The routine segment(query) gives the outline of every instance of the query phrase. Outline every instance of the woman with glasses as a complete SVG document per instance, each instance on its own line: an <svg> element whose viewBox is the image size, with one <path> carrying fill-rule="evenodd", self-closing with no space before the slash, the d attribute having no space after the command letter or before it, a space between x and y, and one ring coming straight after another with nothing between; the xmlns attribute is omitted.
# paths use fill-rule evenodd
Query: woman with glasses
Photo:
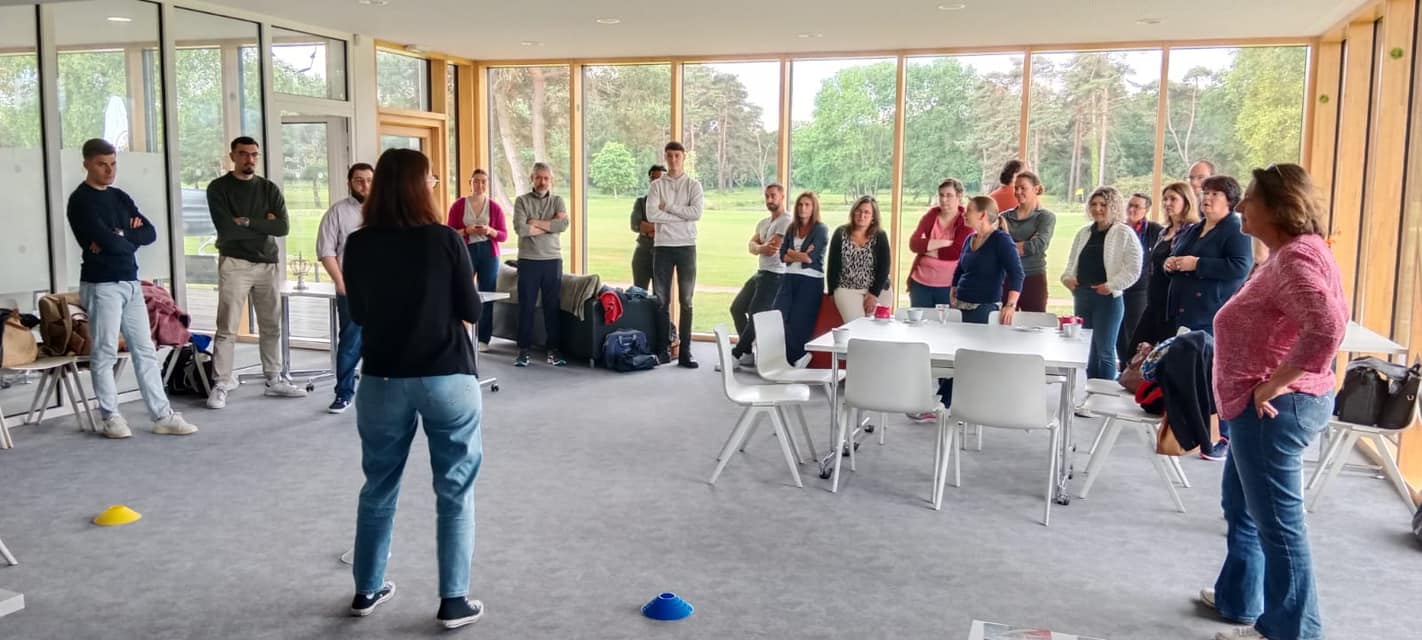
<svg viewBox="0 0 1422 640"><path fill-rule="evenodd" d="M876 307L880 305L880 297L888 291L891 262L888 237L881 227L880 211L875 199L869 195L858 198L850 211L850 222L834 230L827 255L826 278L831 296L843 322L847 322L873 314Z"/></svg>
<svg viewBox="0 0 1422 640"><path fill-rule="evenodd" d="M964 185L956 178L948 178L938 186L938 205L930 209L920 220L909 241L910 250L915 254L907 282L911 307L932 308L939 304L948 304L952 281L965 239L972 232L965 220L964 209L961 204L964 193Z"/></svg>
<svg viewBox="0 0 1422 640"><path fill-rule="evenodd" d="M482 169L475 169L470 178L471 195L457 199L448 212L447 224L458 232L466 244L476 277L478 291L495 292L499 268L500 244L508 238L506 218L502 208L488 196L489 180L487 172ZM478 347L481 352L488 352L492 333L492 306L486 306L477 325Z"/></svg>
<svg viewBox="0 0 1422 640"><path fill-rule="evenodd" d="M774 303L774 308L781 311L785 326L786 354L788 362L802 367L809 360L804 346L811 338L823 297L824 281L823 264L828 238L828 228L821 222L818 198L814 193L806 191L798 196L795 203L792 221L786 231L780 251L781 258L787 267Z"/></svg>

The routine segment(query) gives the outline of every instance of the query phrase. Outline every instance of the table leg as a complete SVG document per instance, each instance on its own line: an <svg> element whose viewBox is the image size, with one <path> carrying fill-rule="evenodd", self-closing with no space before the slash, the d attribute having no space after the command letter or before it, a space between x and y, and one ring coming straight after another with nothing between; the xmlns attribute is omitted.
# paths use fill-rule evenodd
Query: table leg
<svg viewBox="0 0 1422 640"><path fill-rule="evenodd" d="M1072 369L1064 377L1059 405L1059 411L1061 426L1061 435L1057 454L1059 458L1057 468L1056 491L1055 500L1057 504L1064 506L1070 504L1068 482L1073 472L1070 453L1073 445L1072 424L1074 413L1074 397L1076 382L1076 370Z"/></svg>
<svg viewBox="0 0 1422 640"><path fill-rule="evenodd" d="M338 306L337 299L333 297L329 302L329 327L330 355L331 371L333 375L338 375L338 359L339 337Z"/></svg>
<svg viewBox="0 0 1422 640"><path fill-rule="evenodd" d="M829 479L833 471L833 466L842 451L842 443L837 441L837 427L840 419L838 401L838 388L839 354L831 352L831 381L829 388L830 415L828 441L830 445L830 449L826 455L820 459L819 464L820 478Z"/></svg>
<svg viewBox="0 0 1422 640"><path fill-rule="evenodd" d="M282 362L281 376L285 380L290 378L291 365L290 362L290 296L286 295L281 295L281 302L282 322L280 343Z"/></svg>

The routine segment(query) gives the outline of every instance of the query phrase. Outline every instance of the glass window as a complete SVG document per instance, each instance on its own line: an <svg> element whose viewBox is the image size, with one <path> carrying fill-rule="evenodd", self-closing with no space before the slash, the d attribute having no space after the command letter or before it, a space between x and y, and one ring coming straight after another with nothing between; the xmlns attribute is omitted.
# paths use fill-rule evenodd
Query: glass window
<svg viewBox="0 0 1422 640"><path fill-rule="evenodd" d="M1187 179L1189 166L1202 158L1215 164L1217 173L1235 176L1246 182L1249 170L1277 162L1299 162L1303 124L1303 107L1308 51L1306 46L1280 47L1170 49L1167 129L1165 133L1164 180Z"/></svg>
<svg viewBox="0 0 1422 640"><path fill-rule="evenodd" d="M383 50L376 50L377 89L378 105L386 107L422 111L430 111L430 93L429 62L424 59Z"/></svg>
<svg viewBox="0 0 1422 640"><path fill-rule="evenodd" d="M1127 194L1137 191L1149 191L1152 185L1161 55L1160 50L1083 52L1033 54L1032 92L1026 163L1040 175L1046 192L1041 205L1057 215L1056 231L1048 252L1049 311L1068 312L1072 309L1070 294L1055 276L1064 270L1074 233L1086 223L1085 197L1099 185L1110 185Z"/></svg>
<svg viewBox="0 0 1422 640"><path fill-rule="evenodd" d="M419 137L414 136L387 134L381 134L380 139L381 152L391 149L411 149L423 152L423 139Z"/></svg>
<svg viewBox="0 0 1422 640"><path fill-rule="evenodd" d="M158 233L158 241L138 252L141 278L167 281L171 275L168 230L166 163L162 135L158 5L132 0L96 0L79 3L54 4L56 43L58 47L58 82L62 148L62 189L67 196L85 180L81 148L86 139L103 138L119 149L116 186L129 194ZM66 252L70 281L61 285L77 289L81 252L71 231L66 231ZM95 16L125 18L129 21L96 20Z"/></svg>
<svg viewBox="0 0 1422 640"><path fill-rule="evenodd" d="M893 59L795 61L792 66L792 85L791 179L793 192L811 190L819 194L823 220L832 229L848 222L848 207L860 195L875 195L885 216L890 209L896 92L896 63Z"/></svg>
<svg viewBox="0 0 1422 640"><path fill-rule="evenodd" d="M346 75L346 45L344 41L277 27L272 29L272 40L273 76L276 92L293 95L339 100L347 100Z"/></svg>
<svg viewBox="0 0 1422 640"><path fill-rule="evenodd" d="M670 139L670 65L649 65L584 66L584 162L586 167L587 257L588 272L599 274L604 282L623 287L634 284L630 259L636 235L629 228L630 213L637 198L646 194L648 168L662 162L662 150Z"/></svg>
<svg viewBox="0 0 1422 640"><path fill-rule="evenodd" d="M34 292L50 289L50 276L44 166L41 139L41 118L34 6L0 7L0 21L12 28L0 29L0 193L5 194L5 206L0 208L0 226L6 230L0 237L0 306L33 312Z"/></svg>
<svg viewBox="0 0 1422 640"><path fill-rule="evenodd" d="M698 227L698 269L694 331L709 333L718 322L730 324L729 307L737 292L757 267L756 258L747 253L745 241L753 233L757 221L768 215L764 202L763 187L777 181L780 126L780 62L693 63L683 66L683 120L682 141L688 150L687 170L700 178L705 194L706 213Z"/></svg>
<svg viewBox="0 0 1422 640"><path fill-rule="evenodd" d="M516 197L531 190L530 177L533 164L538 161L549 163L554 174L552 192L562 196L567 203L569 167L569 71L567 66L543 67L536 66L489 69L490 97L490 120L491 195L511 217L512 203ZM511 230L505 246L511 255L516 254L517 239ZM565 261L569 258L570 242L563 243Z"/></svg>
<svg viewBox="0 0 1422 640"><path fill-rule="evenodd" d="M181 199L187 305L196 327L212 329L216 311L217 258L214 229L206 202L206 184L230 171L229 151L231 139L245 135L263 142L259 57L258 24L180 8L174 11L173 29L176 51L179 181L181 185Z"/></svg>
<svg viewBox="0 0 1422 640"><path fill-rule="evenodd" d="M905 92L905 121L904 176L901 233L895 245L899 276L893 284L901 306L909 304L906 286L914 256L909 247L909 239L921 217L936 204L937 187L947 178L956 178L965 184L965 198L994 191L1001 166L1018 154L1023 55L1015 54L909 58Z"/></svg>
<svg viewBox="0 0 1422 640"><path fill-rule="evenodd" d="M459 165L460 133L458 123L459 110L458 105L458 67L453 64L447 64L445 81L446 87L446 101L445 110L447 121L447 142L446 149L448 172L445 182L448 190L448 199L451 204L459 197L460 185L465 181L466 177L462 175Z"/></svg>

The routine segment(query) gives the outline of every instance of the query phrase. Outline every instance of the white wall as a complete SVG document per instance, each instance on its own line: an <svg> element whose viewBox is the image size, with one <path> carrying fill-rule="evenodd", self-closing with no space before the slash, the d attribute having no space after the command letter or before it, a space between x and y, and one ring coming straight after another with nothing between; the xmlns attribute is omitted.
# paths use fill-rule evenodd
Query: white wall
<svg viewBox="0 0 1422 640"><path fill-rule="evenodd" d="M365 162L375 165L379 155L377 94L374 80L376 76L375 61L375 39L369 35L357 34L352 38L348 51L348 77L352 78L352 98L355 111L351 142L352 162Z"/></svg>
<svg viewBox="0 0 1422 640"><path fill-rule="evenodd" d="M139 250L138 257L141 278L147 280L171 278L170 247L167 238L169 223L167 209L167 187L165 179L165 161L162 153L120 152L118 156L118 173L115 185L131 196L142 214L152 222L158 235L158 241ZM68 196L82 183L86 175L82 165L82 152L78 149L65 149L61 151L62 173L62 187L66 202L58 203L57 215L63 216ZM77 288L81 259L78 243L67 223L64 248L69 271Z"/></svg>
<svg viewBox="0 0 1422 640"><path fill-rule="evenodd" d="M0 148L0 210L0 306L10 306L11 302L26 311L32 307L32 292L49 289L50 284L47 217L44 188L45 183L42 153L40 149Z"/></svg>

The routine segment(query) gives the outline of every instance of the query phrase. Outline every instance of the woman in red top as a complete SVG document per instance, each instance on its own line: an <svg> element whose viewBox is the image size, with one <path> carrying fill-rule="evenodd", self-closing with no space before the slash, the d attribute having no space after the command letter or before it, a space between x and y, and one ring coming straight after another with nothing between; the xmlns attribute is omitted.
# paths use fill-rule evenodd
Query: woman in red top
<svg viewBox="0 0 1422 640"><path fill-rule="evenodd" d="M1220 421L1229 423L1231 438L1222 484L1222 503L1228 526L1227 555L1214 588L1201 593L1202 600L1227 620L1252 626L1218 634L1217 638L1317 639L1323 635L1304 517L1301 472L1301 453L1326 425L1333 406L1334 373L1331 365L1345 332L1349 312L1342 291L1340 271L1324 240L1320 211L1308 173L1296 164L1283 164L1255 170L1240 207L1244 232L1263 242L1273 255L1216 314L1213 382Z"/></svg>
<svg viewBox="0 0 1422 640"><path fill-rule="evenodd" d="M939 304L949 304L954 274L962 249L962 244L971 231L964 219L961 203L964 192L963 182L949 177L938 186L938 205L930 209L921 219L909 241L910 250L916 255L910 270L908 285L911 307L931 308Z"/></svg>
<svg viewBox="0 0 1422 640"><path fill-rule="evenodd" d="M483 169L475 169L471 176L471 194L455 201L448 211L447 224L458 232L466 244L476 276L478 291L495 291L499 269L500 244L508 238L506 219L501 207L488 196L489 176ZM485 305L480 320L477 325L478 347L481 352L488 351L492 332L492 305Z"/></svg>
<svg viewBox="0 0 1422 640"><path fill-rule="evenodd" d="M1000 186L988 195L996 204L1000 213L1016 208L1019 203L1014 193L1014 182L1016 177L1024 168L1024 163L1016 158L1005 163L999 177Z"/></svg>

